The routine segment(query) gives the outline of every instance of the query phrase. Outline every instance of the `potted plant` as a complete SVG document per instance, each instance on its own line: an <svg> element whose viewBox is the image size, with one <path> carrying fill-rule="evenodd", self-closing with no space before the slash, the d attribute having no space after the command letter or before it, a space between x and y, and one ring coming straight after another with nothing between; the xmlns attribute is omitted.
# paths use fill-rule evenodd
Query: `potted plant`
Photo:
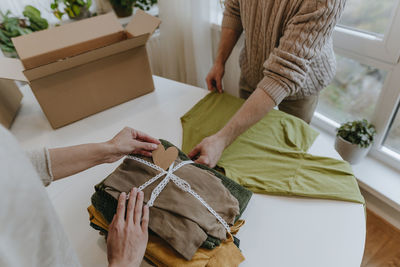
<svg viewBox="0 0 400 267"><path fill-rule="evenodd" d="M132 15L133 11L133 7L137 7L143 10L149 10L153 5L157 4L158 0L110 0L110 2L114 10L118 17L127 17Z"/></svg>
<svg viewBox="0 0 400 267"><path fill-rule="evenodd" d="M132 15L133 11L133 4L137 1L135 0L110 0L112 6L115 12L118 17L127 17Z"/></svg>
<svg viewBox="0 0 400 267"><path fill-rule="evenodd" d="M358 163L362 158L366 156L370 149L374 139L376 132L375 127L366 120L362 120L349 122L343 124L338 128L336 137L335 146L336 151L340 154L342 158L352 164Z"/></svg>
<svg viewBox="0 0 400 267"><path fill-rule="evenodd" d="M89 8L90 8L92 4L92 0L54 0L53 1L50 6L53 11L53 13L57 18L61 20L64 14L68 15L70 19L78 20L90 17L90 13ZM62 9L61 5L61 1L62 1L63 7Z"/></svg>

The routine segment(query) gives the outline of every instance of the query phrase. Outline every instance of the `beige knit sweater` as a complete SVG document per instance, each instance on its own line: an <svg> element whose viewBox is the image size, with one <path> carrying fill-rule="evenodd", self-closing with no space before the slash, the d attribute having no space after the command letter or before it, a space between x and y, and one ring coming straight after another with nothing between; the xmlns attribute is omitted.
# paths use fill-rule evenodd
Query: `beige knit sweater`
<svg viewBox="0 0 400 267"><path fill-rule="evenodd" d="M244 29L245 39L245 45L240 55L241 76L240 83L242 88L249 88L253 90L258 87L264 89L278 105L284 99L299 99L316 94L331 82L336 70L336 63L333 51L331 35L344 7L346 0L226 0L222 27L227 27L242 33Z"/></svg>

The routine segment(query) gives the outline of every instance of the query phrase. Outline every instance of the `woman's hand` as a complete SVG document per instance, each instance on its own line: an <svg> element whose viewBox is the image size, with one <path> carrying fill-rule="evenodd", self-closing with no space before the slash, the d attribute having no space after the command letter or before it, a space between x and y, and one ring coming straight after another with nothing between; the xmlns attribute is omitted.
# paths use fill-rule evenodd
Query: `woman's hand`
<svg viewBox="0 0 400 267"><path fill-rule="evenodd" d="M128 204L126 211L126 219L125 216L125 210L126 196L125 192L121 193L119 197L117 211L110 225L107 240L107 252L109 264L110 267L138 267L142 261L148 240L148 232L149 210L147 205L143 206L143 192L137 192L137 188L133 188L130 193Z"/></svg>
<svg viewBox="0 0 400 267"><path fill-rule="evenodd" d="M156 149L160 143L160 141L144 133L134 129L127 127L123 128L119 133L106 143L106 145L108 148L108 155L106 161L107 163L111 163L116 161L120 159L124 156L131 153L136 154L140 154L144 156L151 157L152 153L151 152Z"/></svg>
<svg viewBox="0 0 400 267"><path fill-rule="evenodd" d="M105 163L112 163L120 159L127 154L134 153L150 157L152 151L156 149L160 143L160 141L132 128L126 127L110 140L106 142L85 144L74 146L51 149L49 151L52 172L54 180L60 179L80 172L97 165Z"/></svg>

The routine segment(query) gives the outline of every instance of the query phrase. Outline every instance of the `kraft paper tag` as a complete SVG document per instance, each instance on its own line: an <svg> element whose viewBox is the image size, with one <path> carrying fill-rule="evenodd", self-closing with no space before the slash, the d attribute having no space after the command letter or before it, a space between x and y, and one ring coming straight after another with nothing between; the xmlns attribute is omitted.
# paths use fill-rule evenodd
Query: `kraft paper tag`
<svg viewBox="0 0 400 267"><path fill-rule="evenodd" d="M157 149L152 152L153 163L165 170L167 170L172 163L174 162L178 155L178 151L176 147L169 147L166 151L163 146L164 145L160 144Z"/></svg>

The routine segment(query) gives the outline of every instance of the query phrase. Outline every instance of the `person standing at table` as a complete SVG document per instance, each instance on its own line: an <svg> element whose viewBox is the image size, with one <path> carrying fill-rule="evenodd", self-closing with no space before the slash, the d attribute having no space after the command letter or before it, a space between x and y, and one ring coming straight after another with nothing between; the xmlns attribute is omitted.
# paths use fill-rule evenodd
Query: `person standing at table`
<svg viewBox="0 0 400 267"><path fill-rule="evenodd" d="M0 239L0 266L8 267L33 266L43 267L64 266L69 267L80 266L77 256L68 240L61 224L43 186L47 186L53 181L64 178L100 164L114 162L131 153L135 153L151 157L151 152L157 148L160 141L134 129L126 127L110 140L102 143L93 143L61 148L39 150L29 152L27 157L11 134L0 124L0 224L1 228ZM120 193L116 214L110 225L107 240L107 255L110 267L140 266L143 258L148 240L149 207L143 204L143 192L139 192L134 187L130 192L130 198L126 206L126 193Z"/></svg>
<svg viewBox="0 0 400 267"><path fill-rule="evenodd" d="M192 158L198 158L195 162L214 167L217 163L224 149L230 145L235 139L265 116L275 106L285 112L300 118L309 124L317 105L319 92L330 83L334 76L336 69L336 63L332 45L332 32L342 13L346 0L226 0L222 27L221 38L216 59L206 79L209 90L223 91L222 80L225 69L225 64L240 36L244 32L244 47L241 52L240 59L241 75L239 84L241 97L247 99L243 105L225 126L217 133L202 140L188 155Z"/></svg>

